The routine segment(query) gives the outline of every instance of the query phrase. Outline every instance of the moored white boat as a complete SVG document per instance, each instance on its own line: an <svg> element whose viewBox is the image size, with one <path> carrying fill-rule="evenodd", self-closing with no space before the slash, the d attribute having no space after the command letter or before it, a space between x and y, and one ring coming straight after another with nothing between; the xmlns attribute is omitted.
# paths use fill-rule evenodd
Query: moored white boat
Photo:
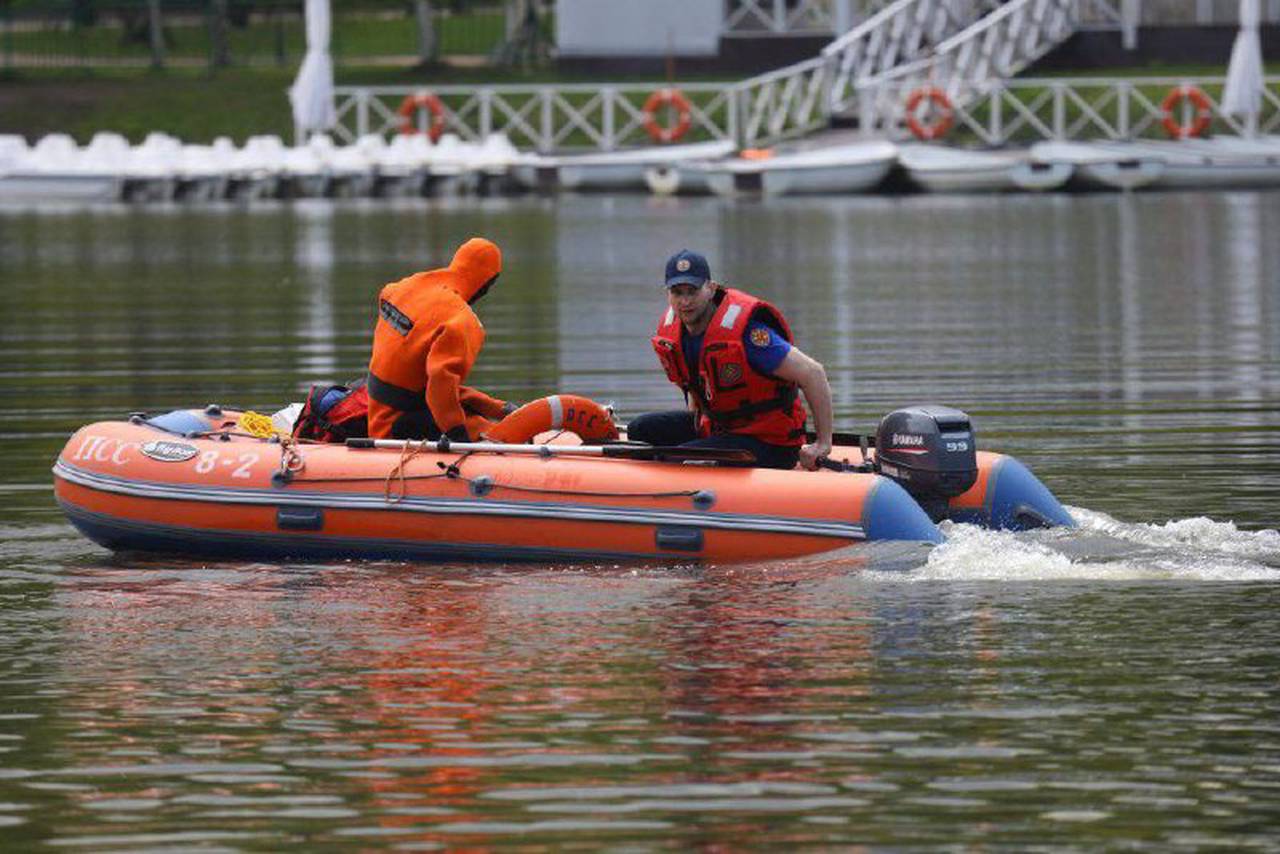
<svg viewBox="0 0 1280 854"><path fill-rule="evenodd" d="M431 155L431 144L427 136L420 134L400 134L393 137L378 157L375 195L391 197L415 197L423 195L429 179L428 167Z"/></svg>
<svg viewBox="0 0 1280 854"><path fill-rule="evenodd" d="M274 198L282 194L284 153L285 148L281 139L274 135L256 135L251 137L233 154L229 167L230 171L227 192L230 198L247 201Z"/></svg>
<svg viewBox="0 0 1280 854"><path fill-rule="evenodd" d="M529 189L561 189L587 191L637 191L651 188L646 172L657 174L686 162L723 157L734 150L734 143L728 139L709 142L660 146L597 153L555 155L525 154L512 165L513 175L520 184Z"/></svg>
<svg viewBox="0 0 1280 854"><path fill-rule="evenodd" d="M0 174L5 173L29 154L29 148L24 137L14 134L0 134Z"/></svg>
<svg viewBox="0 0 1280 854"><path fill-rule="evenodd" d="M1030 150L1031 159L1045 163L1068 163L1074 167L1072 182L1084 188L1100 189L1135 190L1156 182L1164 172L1165 162L1162 157L1140 152L1124 152L1102 144L1078 142L1051 141L1034 144Z"/></svg>
<svg viewBox="0 0 1280 854"><path fill-rule="evenodd" d="M140 145L127 150L125 196L129 201L162 202L174 200L178 193L183 146L178 139L162 132L148 133Z"/></svg>
<svg viewBox="0 0 1280 854"><path fill-rule="evenodd" d="M0 201L32 202L51 201L95 202L119 200L124 194L125 176L118 171L87 161L83 152L68 134L49 134L39 140L36 145L26 150L12 142L8 143L9 166L0 169Z"/></svg>
<svg viewBox="0 0 1280 854"><path fill-rule="evenodd" d="M376 136L364 137L351 145L339 146L326 134L314 134L307 141L307 145L316 155L326 170L330 178L327 193L336 197L363 197L372 195L376 181L376 161L383 138Z"/></svg>
<svg viewBox="0 0 1280 854"><path fill-rule="evenodd" d="M1043 191L1061 188L1072 176L1073 166L1066 162L1036 162L1026 151L980 151L917 143L900 145L899 160L913 182L929 192L994 192Z"/></svg>
<svg viewBox="0 0 1280 854"><path fill-rule="evenodd" d="M232 167L236 153L236 147L228 137L223 136L215 139L211 145L183 144L177 166L177 181L176 198L188 202L210 202L227 198L229 194Z"/></svg>
<svg viewBox="0 0 1280 854"><path fill-rule="evenodd" d="M333 174L331 168L324 160L320 151L307 145L284 148L281 164L282 188L285 195L297 198L315 198L329 196L333 181Z"/></svg>
<svg viewBox="0 0 1280 854"><path fill-rule="evenodd" d="M727 196L743 193L760 193L766 195L809 194L851 194L872 191L884 180L897 158L897 146L887 141L877 140L786 152L758 152L753 156L689 164L681 168L681 177L700 174L715 194Z"/></svg>
<svg viewBox="0 0 1280 854"><path fill-rule="evenodd" d="M1159 178L1150 185L1158 189L1200 189L1269 187L1280 186L1280 142L1274 137L1247 139L1235 137L1215 137L1210 139L1160 140L1105 143L1106 148L1134 156L1157 157L1163 161L1164 168Z"/></svg>

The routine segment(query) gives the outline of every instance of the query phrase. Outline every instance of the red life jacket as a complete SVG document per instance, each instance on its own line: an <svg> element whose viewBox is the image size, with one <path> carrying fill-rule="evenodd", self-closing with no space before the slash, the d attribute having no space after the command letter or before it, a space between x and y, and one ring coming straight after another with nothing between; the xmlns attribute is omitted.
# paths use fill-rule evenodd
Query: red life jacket
<svg viewBox="0 0 1280 854"><path fill-rule="evenodd" d="M660 321L652 343L669 379L686 393L694 395L700 405L699 434L705 436L717 433L746 434L773 445L796 446L803 444L806 413L798 398L798 386L757 372L747 360L743 337L749 323L755 319L773 328L789 342L793 340L789 325L781 313L769 303L735 289L721 288L720 301L705 332L696 372L686 365L681 343L684 332L683 325L674 311L669 308Z"/></svg>
<svg viewBox="0 0 1280 854"><path fill-rule="evenodd" d="M365 381L360 379L347 386L312 386L292 431L293 438L340 444L350 438L368 437L368 421L369 399Z"/></svg>

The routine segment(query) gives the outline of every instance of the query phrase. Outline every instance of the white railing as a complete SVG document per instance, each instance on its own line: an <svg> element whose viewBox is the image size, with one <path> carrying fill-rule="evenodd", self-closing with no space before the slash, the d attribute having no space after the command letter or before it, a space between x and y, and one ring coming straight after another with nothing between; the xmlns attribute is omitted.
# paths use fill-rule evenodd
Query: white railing
<svg viewBox="0 0 1280 854"><path fill-rule="evenodd" d="M828 126L830 119L830 92L834 66L827 58L819 57L771 73L758 76L734 85L732 89L738 117L736 139L741 147L746 148L772 144L778 141L803 135Z"/></svg>
<svg viewBox="0 0 1280 854"><path fill-rule="evenodd" d="M734 139L743 148L769 145L829 126L833 113L855 114L867 135L899 133L905 117L899 94L936 81L960 110L987 94L1067 37L1084 17L1100 26L1115 26L1129 0L894 0L812 59L736 83L685 84L680 87L689 102L689 140ZM441 86L428 89L439 101L444 129L471 141L501 131L518 147L546 152L564 148L608 150L651 143L644 103L662 85L636 83L611 85L499 86ZM398 111L405 100L426 90L420 87L337 88L338 126L334 136L348 142L365 133L396 133L407 121ZM743 15L783 10L791 16L805 14L806 0L790 6L770 0L744 1L734 8ZM432 118L422 111L411 118L423 129Z"/></svg>
<svg viewBox="0 0 1280 854"><path fill-rule="evenodd" d="M413 111L406 107L417 95L433 95L440 111L443 133L453 133L465 140L480 140L492 133L503 133L519 148L547 152L564 148L607 150L654 143L646 128L645 102L665 84L637 83L633 84L532 86L335 87L335 103L338 123L332 135L340 141L350 142L366 134L389 135L412 129L429 130L434 116L425 109ZM736 129L738 103L730 83L682 84L681 91L689 103L689 139L733 139Z"/></svg>
<svg viewBox="0 0 1280 854"><path fill-rule="evenodd" d="M948 141L969 141L992 147L1023 144L1044 140L1104 140L1169 139L1166 122L1188 127L1198 114L1189 100L1179 98L1166 110L1165 100L1191 86L1207 100L1210 123L1206 131L1244 136L1280 132L1280 76L1266 77L1261 112L1252 128L1243 117L1222 112L1220 104L1225 77L1193 78L1158 77L1117 80L1113 78L1018 79L986 83L983 96L952 105L954 126L947 136ZM881 125L889 136L903 138L911 135L905 124L905 104L915 90L911 82L885 81L870 101L882 109ZM957 85L958 90L977 90L977 84Z"/></svg>
<svg viewBox="0 0 1280 854"><path fill-rule="evenodd" d="M418 96L433 95L440 111L441 132L455 134L465 140L480 140L492 133L504 133L519 148L547 152L568 148L608 150L655 143L648 130L645 103L656 92L667 87L660 83L636 83L599 86L589 84L542 86L335 87L336 125L331 133L336 140L349 143L366 134L388 135L408 130L428 131L435 117L424 109L410 110L405 106ZM678 89L688 102L690 126L681 141L736 140L743 148L798 136L827 126L831 64L819 58L739 83L682 84ZM663 114L664 107L654 117L660 125L669 126L675 122Z"/></svg>
<svg viewBox="0 0 1280 854"><path fill-rule="evenodd" d="M1241 117L1223 113L1219 107L1224 78L1025 78L986 82L983 94L952 106L954 125L947 139L999 146L1045 140L1166 138L1164 99L1182 86L1196 86L1208 100L1213 133L1280 133L1280 76L1268 77L1256 128L1248 128ZM432 91L443 103L447 130L471 141L493 132L505 132L518 147L546 151L569 147L608 149L652 143L643 126L643 101L662 84L638 84L628 87L439 87ZM704 84L682 88L691 105L692 128L686 140L733 139L740 127L748 140L793 136L826 123L821 108L827 65L814 60L806 76L788 74L746 85ZM396 133L402 125L396 108L404 98L423 91L407 87L376 89L339 88L340 122L333 136L348 143L363 133ZM866 120L880 128L882 136L907 137L905 103L917 87L917 80L881 81L863 103L877 115ZM955 86L956 90L977 91L980 87L973 82ZM1174 122L1183 123L1181 104L1171 112ZM760 124L743 127L743 117Z"/></svg>

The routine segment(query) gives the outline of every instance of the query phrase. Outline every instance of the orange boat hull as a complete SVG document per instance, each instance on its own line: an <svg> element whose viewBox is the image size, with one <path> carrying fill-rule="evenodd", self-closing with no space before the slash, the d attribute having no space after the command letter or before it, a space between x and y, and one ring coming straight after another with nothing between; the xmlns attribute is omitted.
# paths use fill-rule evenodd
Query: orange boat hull
<svg viewBox="0 0 1280 854"><path fill-rule="evenodd" d="M72 436L54 465L55 495L69 518L88 537L111 549L273 558L296 557L454 560L617 561L643 560L735 562L798 557L880 539L940 542L936 526L896 483L871 473L783 471L598 458L481 453L469 454L353 449L337 445L296 445L296 460L277 442L240 435L186 437L140 421L92 423ZM234 429L233 414L184 413L211 431Z"/></svg>

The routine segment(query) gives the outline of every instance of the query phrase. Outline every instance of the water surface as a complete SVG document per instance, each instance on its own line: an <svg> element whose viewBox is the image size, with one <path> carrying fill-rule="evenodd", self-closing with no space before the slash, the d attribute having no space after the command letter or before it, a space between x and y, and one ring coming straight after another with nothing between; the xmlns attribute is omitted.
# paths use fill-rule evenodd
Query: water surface
<svg viewBox="0 0 1280 854"><path fill-rule="evenodd" d="M1114 195L740 201L596 198L194 207L0 210L0 828L13 845L89 850L201 847L236 850L499 845L760 846L1270 848L1280 832L1280 533L1280 193ZM873 547L782 564L706 567L222 563L110 554L76 535L52 504L49 465L69 433L87 421L216 401L271 412L318 382L349 380L366 365L375 293L382 282L438 262L473 233L499 241L507 272L480 308L489 336L474 384L518 401L561 390L614 401L623 415L679 404L647 345L662 306L662 261L684 245L708 254L716 277L768 297L786 310L803 348L827 365L840 429L866 431L889 409L926 401L956 405L973 415L981 445L1021 457L1073 509L1080 530L1011 535L948 525L948 544L931 551Z"/></svg>

